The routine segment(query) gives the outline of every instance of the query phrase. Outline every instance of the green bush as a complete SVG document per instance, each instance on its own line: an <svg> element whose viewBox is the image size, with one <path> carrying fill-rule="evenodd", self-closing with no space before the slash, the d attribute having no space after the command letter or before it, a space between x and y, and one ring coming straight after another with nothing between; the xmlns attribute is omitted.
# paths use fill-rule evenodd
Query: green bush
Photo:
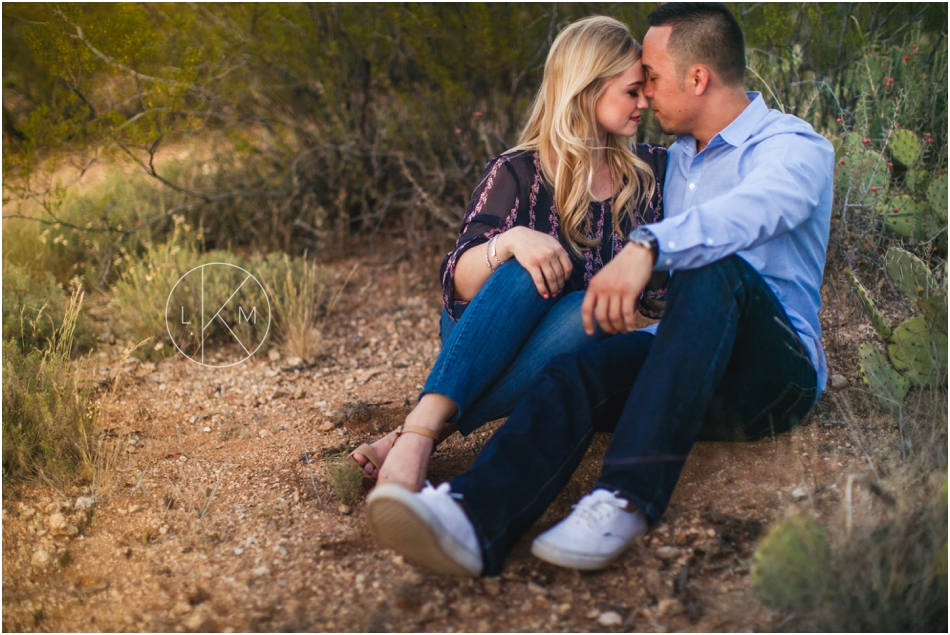
<svg viewBox="0 0 950 635"><path fill-rule="evenodd" d="M61 287L46 273L36 274L22 266L5 264L3 268L2 300L2 329L3 341L17 346L22 354L35 349L40 350L47 348L64 319L68 304ZM95 341L89 319L80 313L76 320L73 349L83 351L93 348Z"/></svg>
<svg viewBox="0 0 950 635"><path fill-rule="evenodd" d="M60 482L72 478L90 478L94 459L91 443L98 411L91 398L89 383L85 383L82 365L69 360L68 353L73 347L73 335L82 300L81 294L75 293L43 349L33 348L25 350L15 341L3 341L2 413L3 463L4 479L18 481L41 474L48 479Z"/></svg>

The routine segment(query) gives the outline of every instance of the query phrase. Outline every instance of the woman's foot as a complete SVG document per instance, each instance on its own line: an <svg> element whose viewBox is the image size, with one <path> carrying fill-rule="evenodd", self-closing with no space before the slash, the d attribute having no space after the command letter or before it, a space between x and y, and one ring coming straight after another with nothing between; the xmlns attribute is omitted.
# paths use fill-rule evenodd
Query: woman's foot
<svg viewBox="0 0 950 635"><path fill-rule="evenodd" d="M369 445L380 467L385 463L397 439L400 438L399 445L404 445L410 438L417 437L414 443L410 442L401 464L408 459L410 463L418 462L411 459L419 452L425 452L421 476L417 481L420 486L424 481L428 458L436 446L454 433L457 428L453 425L442 422L454 415L457 408L451 400L441 395L431 393L423 396L419 403L407 417L405 422L406 426L417 426L429 429L438 435L437 442L420 434L407 431L397 436L398 428ZM363 469L369 479L376 481L380 476L380 469L363 453L356 451L351 456L352 460ZM400 477L407 476L404 466L400 465L400 469L394 469L395 474L388 474L384 477L406 484L417 482L414 476L405 481ZM418 472L418 465L416 469L409 467L409 473Z"/></svg>

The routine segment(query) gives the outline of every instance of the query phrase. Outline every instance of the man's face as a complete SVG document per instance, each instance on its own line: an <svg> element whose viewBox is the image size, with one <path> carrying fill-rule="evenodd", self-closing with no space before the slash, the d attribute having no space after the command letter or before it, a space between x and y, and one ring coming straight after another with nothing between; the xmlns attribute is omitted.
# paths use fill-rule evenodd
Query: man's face
<svg viewBox="0 0 950 635"><path fill-rule="evenodd" d="M667 134L689 134L691 129L690 123L696 103L694 94L686 88L677 65L668 52L667 45L672 30L670 26L650 27L643 40L642 64L646 73L646 82L642 93L651 101L650 106L660 125L662 131Z"/></svg>

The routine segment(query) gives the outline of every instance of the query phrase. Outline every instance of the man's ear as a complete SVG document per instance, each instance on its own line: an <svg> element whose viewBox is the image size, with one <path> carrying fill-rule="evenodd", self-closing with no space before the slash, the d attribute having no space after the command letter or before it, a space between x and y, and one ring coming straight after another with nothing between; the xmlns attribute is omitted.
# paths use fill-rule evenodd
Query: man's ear
<svg viewBox="0 0 950 635"><path fill-rule="evenodd" d="M710 70L705 65L695 65L688 70L686 75L687 85L689 89L693 91L695 96L701 96L706 92L710 84L711 78Z"/></svg>

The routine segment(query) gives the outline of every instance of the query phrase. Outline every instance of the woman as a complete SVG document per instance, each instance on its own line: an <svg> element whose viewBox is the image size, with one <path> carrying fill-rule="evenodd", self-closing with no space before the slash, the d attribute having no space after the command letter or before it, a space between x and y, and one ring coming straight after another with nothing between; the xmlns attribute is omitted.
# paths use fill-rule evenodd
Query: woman
<svg viewBox="0 0 950 635"><path fill-rule="evenodd" d="M611 18L596 15L573 23L557 36L546 61L543 81L517 146L489 162L471 199L455 249L446 256L441 269L445 309L442 320L443 348L418 402L403 426L371 445L360 446L350 457L364 468L367 478L398 483L416 492L422 487L433 446L457 429L466 435L489 421L506 416L528 390L542 368L556 355L574 350L586 340L579 309L587 283L621 248L633 227L659 220L665 148L630 144L647 103L640 92L645 76L639 60L641 49L625 25ZM660 287L645 294L655 301L663 295Z"/></svg>

